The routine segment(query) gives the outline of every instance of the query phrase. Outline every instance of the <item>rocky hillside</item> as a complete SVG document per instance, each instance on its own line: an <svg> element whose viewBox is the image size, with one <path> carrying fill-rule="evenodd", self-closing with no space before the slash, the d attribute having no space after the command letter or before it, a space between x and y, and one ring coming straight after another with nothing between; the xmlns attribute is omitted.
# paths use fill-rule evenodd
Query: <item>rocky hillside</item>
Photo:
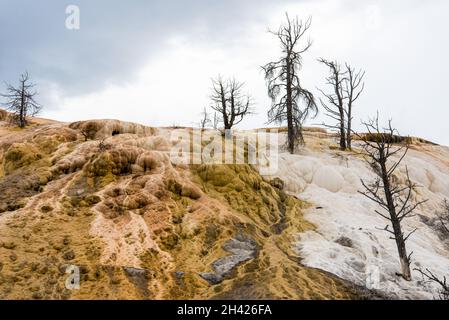
<svg viewBox="0 0 449 320"><path fill-rule="evenodd" d="M441 215L449 216L443 207L443 202L449 198L449 148L432 144L421 139L414 138L406 157L395 172L394 179L401 187L406 185L408 170L412 183L417 184L411 195L412 203L428 200L416 208L413 215L402 222L404 235L415 230L407 242L407 248L412 254L412 281L406 281L397 276L399 264L395 242L384 229L388 221L376 213L376 210L382 212L379 206L358 192L364 190L361 179L368 183L374 182L375 176L372 169L359 153L360 149L359 142L355 143L354 152L343 152L335 149L336 142L322 135L308 134L308 145L297 154L293 155L284 153L280 155L278 176L285 182L284 191L311 205L304 212L306 220L317 227L298 234L296 249L305 265L328 271L354 283L364 286L368 283L389 297L405 299L433 299L439 297L440 286L426 280L416 269L429 270L441 279L449 274L449 238L440 220Z"/></svg>
<svg viewBox="0 0 449 320"><path fill-rule="evenodd" d="M372 206L356 196L358 175L371 175L358 155L334 151L332 137L324 132L307 132L306 137L307 147L297 155L280 154L279 174L262 177L253 165L181 165L170 162L170 128L154 128L113 120L94 120L68 124L39 119L22 131L0 120L0 299L353 299L398 297L404 288L423 298L433 289L416 290L420 286L397 283L393 290L381 286L377 292L364 289L363 278L372 247L376 247L378 261L388 265L388 280L395 264L395 252L387 237L374 228L385 223L376 219ZM426 181L424 196L433 198L420 212L423 220L415 220L424 229L412 246L418 246L419 259L430 258L441 273L449 266L447 247L434 231L432 223L437 202L449 195L448 180L440 174L449 172L449 153L446 148L419 143L412 153L424 158L416 162L416 177ZM66 289L68 266L79 266L81 280L79 289Z"/></svg>
<svg viewBox="0 0 449 320"><path fill-rule="evenodd" d="M358 298L371 294L327 272L304 266L294 247L297 234L316 227L304 219L303 213L308 204L284 192L280 179L264 179L253 166L245 165L173 165L169 157L169 129L158 129L112 120L80 122L69 124L40 120L23 130L9 127L6 122L0 122L0 299L200 299L204 298L345 299ZM81 275L80 289L66 289L67 267L71 265L79 266Z"/></svg>

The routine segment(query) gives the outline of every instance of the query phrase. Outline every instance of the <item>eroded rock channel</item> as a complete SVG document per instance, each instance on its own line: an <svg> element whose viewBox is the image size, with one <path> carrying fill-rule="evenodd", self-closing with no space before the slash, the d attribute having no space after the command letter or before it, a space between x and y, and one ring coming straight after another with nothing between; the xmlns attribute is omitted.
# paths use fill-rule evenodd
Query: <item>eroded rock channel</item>
<svg viewBox="0 0 449 320"><path fill-rule="evenodd" d="M203 273L199 273L200 276L211 284L217 284L221 282L230 274L231 274L234 268L243 263L256 257L257 255L257 243L249 235L239 234L234 238L229 240L221 247L226 251L232 253L231 255L220 258L212 263L212 268L215 272Z"/></svg>

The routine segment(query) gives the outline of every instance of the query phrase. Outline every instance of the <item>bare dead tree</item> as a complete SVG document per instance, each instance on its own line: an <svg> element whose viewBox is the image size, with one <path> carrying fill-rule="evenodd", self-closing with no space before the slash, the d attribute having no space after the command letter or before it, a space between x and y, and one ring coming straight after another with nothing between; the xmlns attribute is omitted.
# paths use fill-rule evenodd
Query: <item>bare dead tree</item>
<svg viewBox="0 0 449 320"><path fill-rule="evenodd" d="M320 98L320 103L325 110L327 116L336 121L336 125L329 125L325 124L326 127L337 130L339 137L340 150L351 149L352 145L352 123L353 117L352 112L354 103L358 99L364 88L363 80L365 72L361 70L356 72L349 64L345 64L345 69L343 70L338 62L327 60L322 58L318 60L330 69L330 74L326 79L327 83L332 89L331 93L326 93L322 90L318 89L325 98L325 102Z"/></svg>
<svg viewBox="0 0 449 320"><path fill-rule="evenodd" d="M110 149L111 146L105 142L106 138L104 138L99 142L98 147L99 152L103 152L109 149Z"/></svg>
<svg viewBox="0 0 449 320"><path fill-rule="evenodd" d="M319 99L322 106L326 111L326 115L336 121L337 121L337 125L329 125L325 124L326 127L337 130L339 132L340 146L341 151L347 149L347 141L345 117L346 117L345 104L345 100L343 88L345 80L346 73L341 71L340 65L335 61L329 61L321 57L318 61L326 65L330 70L330 75L326 78L327 84L332 87L332 93L326 93L322 90L318 89L326 99L326 102L321 99Z"/></svg>
<svg viewBox="0 0 449 320"><path fill-rule="evenodd" d="M31 83L30 80L29 74L26 72L20 76L19 82L19 86L15 87L7 83L7 93L0 95L8 100L5 103L6 109L12 113L12 116L10 117L11 121L17 125L22 128L26 126L28 117L30 116L34 116L39 113L41 109L41 105L36 102L34 98L37 94L37 92L32 90L36 84Z"/></svg>
<svg viewBox="0 0 449 320"><path fill-rule="evenodd" d="M347 121L346 122L346 144L347 148L352 149L352 123L353 117L352 113L353 109L353 105L360 96L364 89L364 84L363 80L366 72L361 69L357 71L348 64L345 64L346 70L346 76L344 84L344 89L345 95L347 99L346 116Z"/></svg>
<svg viewBox="0 0 449 320"><path fill-rule="evenodd" d="M303 45L302 41L311 24L311 18L304 22L296 18L291 21L287 13L286 16L286 23L280 26L277 31L269 31L278 38L281 44L282 52L282 56L279 60L269 63L262 67L264 71L268 89L268 95L272 100L272 105L268 112L268 118L270 123L282 123L287 122L287 147L290 153L293 153L298 143L303 144L302 126L305 120L310 116L316 116L318 109L313 94L309 91L302 87L298 74L302 66L302 54L306 52L311 46L312 42L308 40Z"/></svg>
<svg viewBox="0 0 449 320"><path fill-rule="evenodd" d="M83 136L85 140L83 141L88 141L88 140L91 135L90 135L88 130L81 129L81 133Z"/></svg>
<svg viewBox="0 0 449 320"><path fill-rule="evenodd" d="M207 125L211 123L210 116L209 118L209 114L206 109L205 107L203 111L201 114L201 119L199 123L200 127L201 128L203 129L207 127Z"/></svg>
<svg viewBox="0 0 449 320"><path fill-rule="evenodd" d="M408 170L406 166L406 179L405 186L395 182L394 174L407 153L409 148L409 140L405 138L405 142L401 145L393 146L393 137L397 131L393 128L390 120L387 127L382 130L379 125L379 116L377 115L375 119L371 119L367 122L363 123L369 134L362 135L356 134L363 141L363 149L369 163L378 177L371 184L361 180L364 190L358 192L378 204L384 212L377 210L375 212L390 222L382 229L391 234L390 239L395 240L401 265L401 275L406 281L411 281L410 260L412 253L407 255L406 242L416 229L405 235L402 230L402 223L404 219L411 216L416 208L427 200L412 203L412 197L413 191L418 187L410 179Z"/></svg>
<svg viewBox="0 0 449 320"><path fill-rule="evenodd" d="M98 127L97 123L93 121L90 121L85 124L85 125L81 127L80 131L86 141L90 140L89 139L93 140L94 139L96 134L98 131Z"/></svg>
<svg viewBox="0 0 449 320"><path fill-rule="evenodd" d="M224 126L224 130L230 130L242 121L244 117L252 113L251 109L252 99L249 95L243 93L244 83L238 82L234 78L226 80L219 76L212 80L213 85L212 90L211 99L214 104L210 107L219 114Z"/></svg>

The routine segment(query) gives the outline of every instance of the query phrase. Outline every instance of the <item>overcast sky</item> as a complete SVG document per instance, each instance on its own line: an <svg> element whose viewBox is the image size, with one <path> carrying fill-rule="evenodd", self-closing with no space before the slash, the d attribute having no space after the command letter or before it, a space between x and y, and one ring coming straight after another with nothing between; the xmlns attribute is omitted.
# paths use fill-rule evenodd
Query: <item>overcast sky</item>
<svg viewBox="0 0 449 320"><path fill-rule="evenodd" d="M246 83L246 89L255 99L256 114L240 124L241 128L266 126L266 113L270 104L260 66L279 57L279 45L275 37L267 32L268 27L274 29L284 20L284 12L304 19L312 15L313 20L309 35L314 44L305 55L301 78L304 86L319 97L317 87L324 88L327 69L316 61L320 57L351 63L354 67L366 69L366 88L355 109L355 124L379 111L384 120L391 118L402 134L420 136L438 143L449 145L448 123L449 117L449 40L449 0L418 1L412 0L368 1L346 0L298 0L294 1L236 0L107 1L103 0L68 1L44 0L0 0L0 80L15 84L20 73L27 69L37 84L40 93L39 100L45 107L42 116L64 121L98 118L116 118L154 126L171 125L192 125L197 123L203 107L209 106L210 78L218 74L233 76ZM73 4L80 8L80 30L66 29L66 7ZM320 123L325 119L322 115L308 124Z"/></svg>

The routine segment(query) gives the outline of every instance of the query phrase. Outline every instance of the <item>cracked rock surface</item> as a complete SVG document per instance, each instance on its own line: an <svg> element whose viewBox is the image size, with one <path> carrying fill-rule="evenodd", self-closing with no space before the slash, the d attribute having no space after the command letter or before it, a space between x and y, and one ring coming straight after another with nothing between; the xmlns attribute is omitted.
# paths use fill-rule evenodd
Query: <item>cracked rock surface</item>
<svg viewBox="0 0 449 320"><path fill-rule="evenodd" d="M244 262L252 259L256 256L257 250L257 244L250 236L239 234L234 238L229 240L223 245L223 249L233 254L220 258L212 263L213 272L207 273L199 273L200 276L211 284L217 284L223 281L226 276L228 276L235 267Z"/></svg>

